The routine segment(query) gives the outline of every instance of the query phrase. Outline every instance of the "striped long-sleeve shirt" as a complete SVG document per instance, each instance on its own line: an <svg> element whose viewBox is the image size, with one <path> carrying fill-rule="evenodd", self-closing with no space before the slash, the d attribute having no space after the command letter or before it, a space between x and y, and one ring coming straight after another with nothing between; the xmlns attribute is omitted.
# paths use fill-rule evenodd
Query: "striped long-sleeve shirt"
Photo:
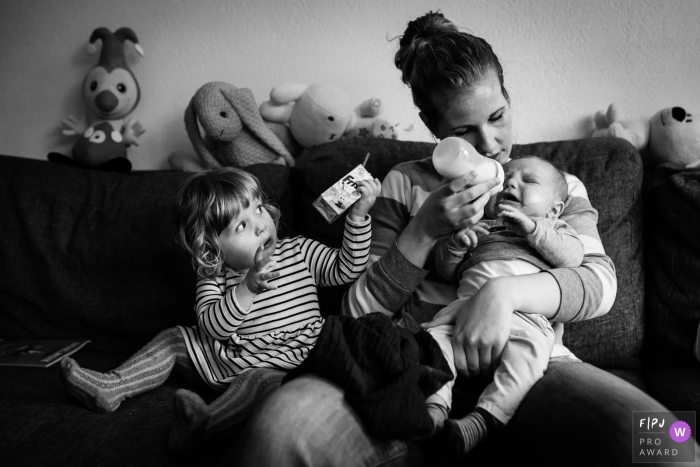
<svg viewBox="0 0 700 467"><path fill-rule="evenodd" d="M373 311L379 311L392 316L398 311L421 323L431 320L438 311L456 299L457 283L443 280L437 273L428 271L409 262L396 247L395 241L432 191L440 186L442 178L434 169L431 158L403 163L392 169L383 181L381 194L372 210L374 231L368 269L349 289L343 302L343 314L359 317ZM581 181L574 176L566 174L569 191L569 197L560 219L569 224L577 233L584 247L584 258L580 267L547 270L558 282L561 292L561 300L558 312L553 319L557 345L562 345L563 323L593 318L608 313L616 296L617 282L613 263L606 254L597 231L597 212L590 204L586 190Z"/></svg>
<svg viewBox="0 0 700 467"><path fill-rule="evenodd" d="M301 237L280 239L271 259L277 263L272 269L281 275L270 281L279 287L257 294L249 310L240 307L234 292L245 276L226 267L223 274L211 280L200 280L197 285L195 309L197 317L197 327L179 327L186 341L189 354L203 379L213 388L224 389L236 375L249 368L262 367L290 370L301 363L315 344L324 322L320 312L316 286L331 286L352 282L366 269L372 232L370 216L359 222L346 221L343 242L340 249L330 248L316 241Z"/></svg>

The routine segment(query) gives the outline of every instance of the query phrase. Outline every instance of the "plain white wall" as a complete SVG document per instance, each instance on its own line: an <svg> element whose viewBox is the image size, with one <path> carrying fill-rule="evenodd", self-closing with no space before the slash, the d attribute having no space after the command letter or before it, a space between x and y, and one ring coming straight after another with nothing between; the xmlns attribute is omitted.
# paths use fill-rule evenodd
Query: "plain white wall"
<svg viewBox="0 0 700 467"><path fill-rule="evenodd" d="M184 129L183 112L193 93L207 81L223 81L252 90L259 104L266 100L272 87L283 82L335 83L345 88L358 103L371 96L383 99L387 119L416 126L404 139L431 140L392 61L398 42L388 40L402 33L408 21L430 10L439 10L459 25L487 39L500 57L516 114L515 131L519 143L585 137L592 127L591 116L614 100L625 104L636 114L649 116L661 108L678 105L700 112L700 0L691 0L375 0L2 0L0 7L0 153L42 159L52 150L69 154L74 140L61 135L61 118L86 112L79 90L84 76L98 60L84 51L90 34L96 27L132 27L147 55L138 58L129 44L127 56L142 89L142 100L132 115L147 128L139 147L128 149L135 169L167 169L167 154L176 149L192 150Z"/></svg>

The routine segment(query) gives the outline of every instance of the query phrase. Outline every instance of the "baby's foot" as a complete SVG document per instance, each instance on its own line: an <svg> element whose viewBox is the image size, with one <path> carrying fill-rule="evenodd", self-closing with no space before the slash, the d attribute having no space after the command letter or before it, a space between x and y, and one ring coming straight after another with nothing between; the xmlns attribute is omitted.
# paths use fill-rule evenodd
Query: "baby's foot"
<svg viewBox="0 0 700 467"><path fill-rule="evenodd" d="M169 443L169 449L176 454L186 455L195 453L203 443L205 431L210 418L210 410L206 403L196 394L190 391L184 389L180 389L175 392L174 399L174 409L175 421L174 426L171 432Z"/></svg>
<svg viewBox="0 0 700 467"><path fill-rule="evenodd" d="M107 397L109 390L105 387L109 381L104 374L81 368L73 359L66 357L61 360L60 365L59 379L64 388L75 398L84 405L92 410L102 413L107 413L115 411L119 406L124 397L117 397L111 400Z"/></svg>
<svg viewBox="0 0 700 467"><path fill-rule="evenodd" d="M444 448L450 455L457 457L462 457L472 450L482 442L494 431L504 425L487 413L484 414L480 411L473 411L463 418L458 420L450 419L445 421L443 429L440 434Z"/></svg>

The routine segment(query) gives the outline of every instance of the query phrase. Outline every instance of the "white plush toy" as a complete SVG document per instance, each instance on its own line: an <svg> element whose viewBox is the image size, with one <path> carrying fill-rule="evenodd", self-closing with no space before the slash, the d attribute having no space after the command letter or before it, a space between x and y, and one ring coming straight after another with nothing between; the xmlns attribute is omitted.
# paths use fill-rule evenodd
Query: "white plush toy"
<svg viewBox="0 0 700 467"><path fill-rule="evenodd" d="M349 94L342 88L336 85L320 83L311 85L288 83L274 87L270 94L270 100L262 103L259 110L263 119L270 122L287 123L293 136L300 145L307 149L342 138L371 137L397 138L395 126L379 116L383 109L379 98L370 98L354 108Z"/></svg>
<svg viewBox="0 0 700 467"><path fill-rule="evenodd" d="M596 113L594 120L596 127L592 134L593 137L606 136L620 137L628 141L639 150L644 160L645 164L654 165L665 163L678 168L690 168L700 166L700 119L694 118L692 114L682 107L669 107L658 112L650 119L629 116L620 104L613 103L608 107L607 112L600 111Z"/></svg>

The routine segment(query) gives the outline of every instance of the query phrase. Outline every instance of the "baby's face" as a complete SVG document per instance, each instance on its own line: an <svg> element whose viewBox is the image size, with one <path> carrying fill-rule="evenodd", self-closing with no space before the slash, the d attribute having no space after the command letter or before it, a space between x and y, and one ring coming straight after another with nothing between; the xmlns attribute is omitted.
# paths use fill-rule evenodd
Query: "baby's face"
<svg viewBox="0 0 700 467"><path fill-rule="evenodd" d="M557 201L554 193L555 169L545 162L536 158L524 158L512 160L503 165L505 177L503 190L497 194L496 208L500 213L500 205L509 205L531 217L546 217Z"/></svg>

